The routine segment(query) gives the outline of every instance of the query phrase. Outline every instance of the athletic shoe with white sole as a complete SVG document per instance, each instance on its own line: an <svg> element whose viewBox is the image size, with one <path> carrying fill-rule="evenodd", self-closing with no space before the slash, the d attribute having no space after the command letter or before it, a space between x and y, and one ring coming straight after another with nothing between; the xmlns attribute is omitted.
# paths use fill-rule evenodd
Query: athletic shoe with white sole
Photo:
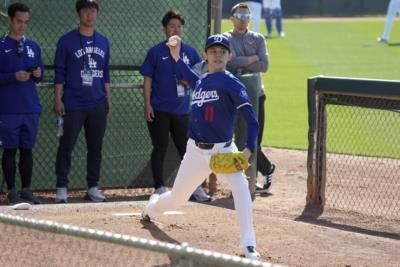
<svg viewBox="0 0 400 267"><path fill-rule="evenodd" d="M22 202L22 200L21 200L19 192L18 192L14 189L13 189L9 191L7 195L8 202L10 205L14 205Z"/></svg>
<svg viewBox="0 0 400 267"><path fill-rule="evenodd" d="M244 254L246 258L253 260L260 260L261 256L260 255L257 251L254 246L246 246L244 249Z"/></svg>
<svg viewBox="0 0 400 267"><path fill-rule="evenodd" d="M94 202L102 202L106 201L106 197L103 194L98 188L99 187L95 186L88 189L86 196L85 197L84 196L85 200L90 200Z"/></svg>
<svg viewBox="0 0 400 267"><path fill-rule="evenodd" d="M274 173L276 170L276 166L275 164L271 164L270 170L268 174L265 177L264 183L265 184L261 185L257 183L255 189L255 193L269 193L271 188L272 182L272 177Z"/></svg>
<svg viewBox="0 0 400 267"><path fill-rule="evenodd" d="M206 193L201 185L196 188L196 189L192 194L189 200L192 201L203 202L207 202L211 201L211 197Z"/></svg>
<svg viewBox="0 0 400 267"><path fill-rule="evenodd" d="M24 188L21 190L20 197L22 200L27 202L31 204L39 204L41 203L39 199L33 195L32 190L31 192L30 188Z"/></svg>
<svg viewBox="0 0 400 267"><path fill-rule="evenodd" d="M60 187L62 188L57 188L56 196L55 199L55 203L67 203L68 196L68 192L66 191L68 191L66 187Z"/></svg>

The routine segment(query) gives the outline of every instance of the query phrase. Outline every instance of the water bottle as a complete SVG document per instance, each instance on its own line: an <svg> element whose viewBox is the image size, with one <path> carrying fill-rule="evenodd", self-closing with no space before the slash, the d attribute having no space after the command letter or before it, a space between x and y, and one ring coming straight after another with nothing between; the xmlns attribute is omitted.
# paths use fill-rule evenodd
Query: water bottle
<svg viewBox="0 0 400 267"><path fill-rule="evenodd" d="M57 121L56 126L57 124L57 130L56 135L59 139L62 135L63 137L63 132L64 120L62 116L58 116L60 117L57 117Z"/></svg>

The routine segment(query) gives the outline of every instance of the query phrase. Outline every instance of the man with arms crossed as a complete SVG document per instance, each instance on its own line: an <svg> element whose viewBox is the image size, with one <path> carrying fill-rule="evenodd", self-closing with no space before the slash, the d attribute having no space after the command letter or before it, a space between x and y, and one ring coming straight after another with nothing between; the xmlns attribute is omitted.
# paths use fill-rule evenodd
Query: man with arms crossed
<svg viewBox="0 0 400 267"><path fill-rule="evenodd" d="M267 72L269 65L269 57L264 38L260 33L249 31L248 28L251 12L249 6L245 3L238 3L231 9L231 18L234 28L230 31L223 34L230 40L232 52L232 59L228 64L228 69L241 80L241 75L247 75L247 79L251 78L251 87L246 89L258 92L259 109L258 110L258 121L260 125L260 132L258 138L257 165L257 169L264 177L264 181L260 184L256 184L255 193L262 193L269 192L272 182L272 175L275 170L275 165L269 161L267 157L263 152L261 148L261 144L264 125L265 114L264 103L266 98L261 76L261 72ZM244 125L240 121L238 125ZM242 126L237 130L241 131Z"/></svg>

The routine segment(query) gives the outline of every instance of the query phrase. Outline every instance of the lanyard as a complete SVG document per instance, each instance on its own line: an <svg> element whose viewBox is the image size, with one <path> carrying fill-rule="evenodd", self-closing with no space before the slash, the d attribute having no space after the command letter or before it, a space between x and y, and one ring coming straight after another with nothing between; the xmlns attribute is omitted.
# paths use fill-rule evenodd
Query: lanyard
<svg viewBox="0 0 400 267"><path fill-rule="evenodd" d="M86 69L85 55L86 55L85 47L87 47L88 46L84 46L84 43L82 39L82 34L78 31L80 39L80 43L83 55L82 57L83 61L83 68ZM95 43L96 39L95 37L96 31L94 31L93 34L93 38L90 44L90 46L95 47ZM90 67L90 54L92 54L93 51L91 51L91 53L87 53L88 55L89 60L88 64ZM88 42L87 40L86 42Z"/></svg>

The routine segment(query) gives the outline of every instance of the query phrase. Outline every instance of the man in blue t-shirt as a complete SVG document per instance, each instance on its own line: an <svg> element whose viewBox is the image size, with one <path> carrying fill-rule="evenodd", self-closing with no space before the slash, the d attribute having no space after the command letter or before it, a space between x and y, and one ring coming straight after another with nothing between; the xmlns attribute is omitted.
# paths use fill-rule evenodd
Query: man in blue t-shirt
<svg viewBox="0 0 400 267"><path fill-rule="evenodd" d="M39 118L41 111L41 107L35 84L42 79L43 65L40 48L37 43L25 37L24 34L27 29L30 17L30 10L28 6L20 3L13 3L8 8L8 15L9 33L4 35L0 41L0 148L4 149L2 157L2 168L4 177L9 191L7 196L10 204L16 204L25 201L35 204L40 204L39 200L33 195L30 189L32 177L33 161L32 154L32 150L35 144L38 130ZM16 165L16 155L18 149L20 156L18 165L22 183L22 191L18 193L15 187Z"/></svg>
<svg viewBox="0 0 400 267"><path fill-rule="evenodd" d="M102 155L102 145L106 127L106 117L111 111L111 95L109 65L110 48L108 39L95 30L95 26L99 7L96 0L77 0L75 7L80 21L79 27L63 35L58 42L54 61L55 69L55 111L58 116L62 116L64 121L64 132L59 141L56 162L57 191L55 202L60 203L67 203L68 176L70 169L72 151L82 127L84 127L87 146L87 172L86 177L88 189L85 199L100 202L105 201L105 196L98 190Z"/></svg>
<svg viewBox="0 0 400 267"><path fill-rule="evenodd" d="M144 114L148 127L153 147L151 155L151 164L154 182L154 187L157 193L162 193L166 191L163 178L163 164L169 141L170 133L181 159L185 153L187 140L189 116L190 89L186 81L176 72L175 63L166 44L167 40L163 41L151 48L149 50L139 72L144 76ZM161 22L168 40L170 36L181 36L185 22L184 18L180 12L175 10L171 10L166 13ZM202 60L194 48L186 44L182 43L180 51L180 55L184 63L191 67ZM207 201L211 199L199 186L194 194L195 200L202 201Z"/></svg>

